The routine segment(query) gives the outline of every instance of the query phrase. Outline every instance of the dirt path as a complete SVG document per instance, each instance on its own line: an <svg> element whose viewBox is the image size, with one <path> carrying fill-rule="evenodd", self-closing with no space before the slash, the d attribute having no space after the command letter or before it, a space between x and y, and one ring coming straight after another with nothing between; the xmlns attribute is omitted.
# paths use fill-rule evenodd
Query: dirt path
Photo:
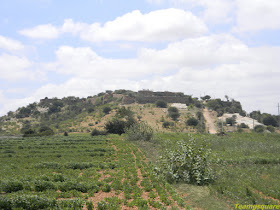
<svg viewBox="0 0 280 210"><path fill-rule="evenodd" d="M206 121L206 130L209 131L210 134L215 134L217 133L217 129L215 123L215 116L211 113L210 112L208 109L209 108L204 108L203 111L203 115Z"/></svg>

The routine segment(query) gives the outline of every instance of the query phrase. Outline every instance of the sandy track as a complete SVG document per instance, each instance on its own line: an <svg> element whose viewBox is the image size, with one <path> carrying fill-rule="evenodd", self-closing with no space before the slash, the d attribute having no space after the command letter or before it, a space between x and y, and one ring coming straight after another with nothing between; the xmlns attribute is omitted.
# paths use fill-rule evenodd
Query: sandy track
<svg viewBox="0 0 280 210"><path fill-rule="evenodd" d="M203 111L203 115L206 121L206 130L211 134L217 134L217 129L215 123L215 119L213 115L212 115L208 109L209 108L204 108Z"/></svg>

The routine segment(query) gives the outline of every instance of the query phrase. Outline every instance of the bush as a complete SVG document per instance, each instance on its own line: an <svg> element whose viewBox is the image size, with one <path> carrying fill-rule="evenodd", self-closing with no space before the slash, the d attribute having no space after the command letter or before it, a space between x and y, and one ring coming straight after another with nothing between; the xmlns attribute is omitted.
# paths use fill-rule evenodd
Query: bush
<svg viewBox="0 0 280 210"><path fill-rule="evenodd" d="M9 181L5 181L1 183L0 189L4 192L8 193L15 192L22 190L23 190L23 185L20 181L16 180L7 180Z"/></svg>
<svg viewBox="0 0 280 210"><path fill-rule="evenodd" d="M179 112L178 108L174 107L169 107L168 110L168 114L171 119L175 121L179 118L180 115Z"/></svg>
<svg viewBox="0 0 280 210"><path fill-rule="evenodd" d="M120 134L125 133L126 122L123 120L113 119L113 120L106 123L105 125L105 129L106 129L108 133L117 134L122 135Z"/></svg>
<svg viewBox="0 0 280 210"><path fill-rule="evenodd" d="M190 118L186 121L186 125L195 127L196 126L198 125L198 120L196 118L192 117Z"/></svg>
<svg viewBox="0 0 280 210"><path fill-rule="evenodd" d="M164 101L156 101L156 107L163 108L167 108L167 103Z"/></svg>
<svg viewBox="0 0 280 210"><path fill-rule="evenodd" d="M4 197L0 196L0 209L10 210L11 209L26 209L30 210L47 209L55 209L57 206L56 200L54 199L43 198L36 195L25 195L23 196L16 196L11 199Z"/></svg>
<svg viewBox="0 0 280 210"><path fill-rule="evenodd" d="M162 124L163 128L169 128L170 126L174 126L174 122L164 121Z"/></svg>
<svg viewBox="0 0 280 210"><path fill-rule="evenodd" d="M242 123L237 127L242 128L249 128L249 126L247 124L243 123Z"/></svg>
<svg viewBox="0 0 280 210"><path fill-rule="evenodd" d="M260 133L264 132L265 128L263 125L257 125L254 127L254 131L258 133Z"/></svg>
<svg viewBox="0 0 280 210"><path fill-rule="evenodd" d="M163 152L161 159L161 167L160 171L165 177L168 182L184 182L192 184L203 185L208 184L214 181L214 175L210 166L211 158L210 160L211 151L206 147L206 143L204 142L200 145L191 137L187 142L182 140L179 141L175 144L172 142L167 143L166 148Z"/></svg>
<svg viewBox="0 0 280 210"><path fill-rule="evenodd" d="M105 124L105 128L107 132L113 134L117 134L121 135L121 134L125 133L125 129L129 128L131 126L136 123L135 119L131 117L127 117L126 120L116 119L118 118L113 119L113 120L108 122Z"/></svg>
<svg viewBox="0 0 280 210"><path fill-rule="evenodd" d="M54 135L54 131L50 128L47 126L43 126L39 128L39 132L35 135L40 136L49 136Z"/></svg>
<svg viewBox="0 0 280 210"><path fill-rule="evenodd" d="M233 126L236 122L236 118L234 117L229 117L231 118L226 118L226 124L230 124L230 126Z"/></svg>
<svg viewBox="0 0 280 210"><path fill-rule="evenodd" d="M271 125L269 125L269 127L268 125L266 129L271 132L273 132L271 133L275 132L275 128Z"/></svg>
<svg viewBox="0 0 280 210"><path fill-rule="evenodd" d="M276 127L277 127L278 124L276 118L271 115L268 115L264 117L263 120L263 124L269 126L270 125Z"/></svg>
<svg viewBox="0 0 280 210"><path fill-rule="evenodd" d="M36 131L35 130L30 128L30 129L25 130L23 133L23 137L34 136L36 135Z"/></svg>
<svg viewBox="0 0 280 210"><path fill-rule="evenodd" d="M131 126L125 130L126 136L127 139L129 140L136 141L134 140L148 141L152 140L153 136L154 135L153 130L148 124L144 122L139 122L141 123L136 123Z"/></svg>
<svg viewBox="0 0 280 210"><path fill-rule="evenodd" d="M103 135L107 135L107 132L105 131L94 129L93 130L91 133L91 136L96 136Z"/></svg>
<svg viewBox="0 0 280 210"><path fill-rule="evenodd" d="M180 116L180 114L178 113L172 112L174 113L170 113L169 115L173 121L177 121Z"/></svg>
<svg viewBox="0 0 280 210"><path fill-rule="evenodd" d="M178 108L174 107L169 107L168 110L169 114L170 113L174 112L177 113L179 112Z"/></svg>
<svg viewBox="0 0 280 210"><path fill-rule="evenodd" d="M109 107L104 107L103 110L104 115L105 114L109 114L109 113L111 110L111 108Z"/></svg>
<svg viewBox="0 0 280 210"><path fill-rule="evenodd" d="M52 189L55 189L55 187L53 183L49 181L36 181L35 184L34 189L35 187L35 191L40 192Z"/></svg>

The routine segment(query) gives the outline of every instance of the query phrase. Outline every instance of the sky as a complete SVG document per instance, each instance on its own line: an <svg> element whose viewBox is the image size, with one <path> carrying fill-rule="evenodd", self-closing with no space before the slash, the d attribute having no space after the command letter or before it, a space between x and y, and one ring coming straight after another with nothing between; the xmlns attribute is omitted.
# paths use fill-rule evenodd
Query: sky
<svg viewBox="0 0 280 210"><path fill-rule="evenodd" d="M241 102L246 112L257 110L277 115L277 105L280 101L280 1L276 0L135 0L58 0L0 0L0 116L44 98L75 96L82 97L92 96L107 90L126 89L136 91L146 89L157 91L175 91L198 97L209 95L213 98L225 99L225 95Z"/></svg>

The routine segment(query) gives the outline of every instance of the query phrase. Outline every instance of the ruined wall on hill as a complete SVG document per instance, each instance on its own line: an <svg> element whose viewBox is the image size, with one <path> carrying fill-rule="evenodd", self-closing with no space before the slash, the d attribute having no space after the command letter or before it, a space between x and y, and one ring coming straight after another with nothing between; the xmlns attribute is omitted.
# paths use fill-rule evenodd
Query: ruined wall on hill
<svg viewBox="0 0 280 210"><path fill-rule="evenodd" d="M187 103L187 98L183 93L179 92L154 92L150 91L146 90L148 91L138 91L136 95L136 101L141 104L150 103L155 103L155 102L160 100L164 101L168 103Z"/></svg>

